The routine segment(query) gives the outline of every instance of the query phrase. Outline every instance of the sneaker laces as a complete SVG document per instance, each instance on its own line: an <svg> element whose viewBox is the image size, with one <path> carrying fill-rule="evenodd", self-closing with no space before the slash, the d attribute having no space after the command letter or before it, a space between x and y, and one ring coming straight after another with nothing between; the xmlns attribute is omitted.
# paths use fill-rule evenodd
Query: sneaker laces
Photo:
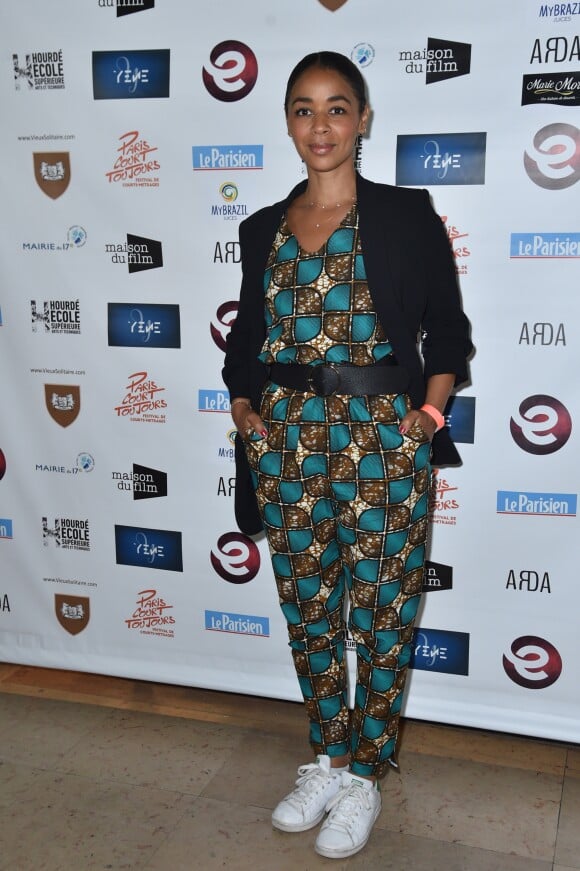
<svg viewBox="0 0 580 871"><path fill-rule="evenodd" d="M331 812L325 824L349 832L354 820L359 814L362 808L369 813L372 809L371 791L354 781L341 788L341 790L327 803L326 810Z"/></svg>
<svg viewBox="0 0 580 871"><path fill-rule="evenodd" d="M336 775L326 772L318 762L304 764L298 768L298 778L296 781L297 788L285 799L291 804L298 808L305 801L312 797L322 790L327 784L329 779Z"/></svg>

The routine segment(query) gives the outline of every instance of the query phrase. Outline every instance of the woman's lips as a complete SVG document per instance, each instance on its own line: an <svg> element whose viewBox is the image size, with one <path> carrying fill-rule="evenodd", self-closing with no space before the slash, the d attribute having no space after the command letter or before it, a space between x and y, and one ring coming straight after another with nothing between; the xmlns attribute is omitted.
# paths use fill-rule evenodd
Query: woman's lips
<svg viewBox="0 0 580 871"><path fill-rule="evenodd" d="M333 149L333 145L328 143L322 144L313 143L309 147L311 151L315 154L319 155L323 155L329 153Z"/></svg>

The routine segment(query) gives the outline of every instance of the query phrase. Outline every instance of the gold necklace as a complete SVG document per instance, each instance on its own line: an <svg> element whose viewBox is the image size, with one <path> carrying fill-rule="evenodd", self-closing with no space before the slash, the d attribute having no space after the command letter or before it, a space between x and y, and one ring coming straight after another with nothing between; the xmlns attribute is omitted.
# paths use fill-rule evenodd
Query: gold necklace
<svg viewBox="0 0 580 871"><path fill-rule="evenodd" d="M348 202L336 202L331 205L314 201L310 201L307 205L309 209L316 207L325 210L333 210L333 213L324 218L319 222L315 222L315 228L319 229L321 225L328 222L336 217L335 210L346 206ZM356 196L352 195L350 198L351 203L356 203Z"/></svg>

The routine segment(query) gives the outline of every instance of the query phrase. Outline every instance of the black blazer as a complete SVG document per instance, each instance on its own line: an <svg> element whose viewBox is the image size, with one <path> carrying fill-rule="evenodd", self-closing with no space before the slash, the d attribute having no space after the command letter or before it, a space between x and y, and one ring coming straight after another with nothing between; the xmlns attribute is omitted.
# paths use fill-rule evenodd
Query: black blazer
<svg viewBox="0 0 580 871"><path fill-rule="evenodd" d="M357 175L357 195L360 239L370 293L381 323L399 364L406 368L410 376L409 394L414 408L424 403L426 379L435 374L454 373L456 386L468 378L466 359L472 349L467 318L462 312L453 256L443 224L431 206L427 191L396 187L371 182ZM227 339L227 348L222 375L232 398L250 397L254 408L259 409L263 384L267 376L267 369L257 358L265 339L264 296L263 280L266 262L283 214L292 200L305 190L307 182L303 181L292 190L286 199L258 211L240 225L242 281L238 314ZM254 535L262 529L243 443L238 433L236 437L236 477L235 510L237 523L243 532ZM433 439L433 465L459 464L460 457L445 427ZM419 332L422 337L422 364L417 345Z"/></svg>

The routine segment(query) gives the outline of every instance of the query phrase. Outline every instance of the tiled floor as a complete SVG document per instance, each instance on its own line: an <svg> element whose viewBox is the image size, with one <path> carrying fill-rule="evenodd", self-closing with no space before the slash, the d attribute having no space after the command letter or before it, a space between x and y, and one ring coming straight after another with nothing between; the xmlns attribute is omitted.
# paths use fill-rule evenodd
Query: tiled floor
<svg viewBox="0 0 580 871"><path fill-rule="evenodd" d="M292 786L297 765L307 760L301 705L73 673L0 665L0 871L84 871L90 869L138 869L145 871L210 871L227 868L236 871L313 871L321 868L412 871L557 871L580 868L580 749L556 743L409 721L405 725L400 756L401 774L390 772L383 784L383 810L366 850L348 860L333 861L319 857L312 851L316 830L302 834L284 834L272 829L269 815L274 804Z"/></svg>

